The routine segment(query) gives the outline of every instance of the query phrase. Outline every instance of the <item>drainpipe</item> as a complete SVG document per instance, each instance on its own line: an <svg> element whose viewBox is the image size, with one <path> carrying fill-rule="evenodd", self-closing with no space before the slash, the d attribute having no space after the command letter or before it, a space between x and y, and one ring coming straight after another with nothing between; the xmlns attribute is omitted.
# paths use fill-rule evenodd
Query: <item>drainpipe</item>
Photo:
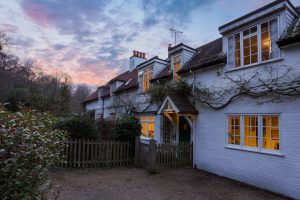
<svg viewBox="0 0 300 200"><path fill-rule="evenodd" d="M197 116L193 117L192 118L193 125L192 128L193 144L193 168L197 168L197 164L196 166L195 160L196 156L195 157L196 151L195 153L196 147L196 131L195 131L197 127L196 126L196 122ZM193 105L195 105L195 96L194 98L195 92L195 75L193 71L191 69L190 72L192 74L193 78L192 86L193 100Z"/></svg>
<svg viewBox="0 0 300 200"><path fill-rule="evenodd" d="M195 75L193 71L191 69L190 72L191 73L193 77L192 88L193 98L193 102L192 102L194 106L195 102L195 96L194 98L195 90Z"/></svg>

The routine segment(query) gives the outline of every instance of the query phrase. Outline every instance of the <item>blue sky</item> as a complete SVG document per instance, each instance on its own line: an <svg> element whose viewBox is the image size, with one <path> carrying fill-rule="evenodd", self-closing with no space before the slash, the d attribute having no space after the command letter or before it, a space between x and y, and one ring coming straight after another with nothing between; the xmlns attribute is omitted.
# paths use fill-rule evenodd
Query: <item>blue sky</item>
<svg viewBox="0 0 300 200"><path fill-rule="evenodd" d="M132 50L138 50L146 53L147 58L157 55L162 58L167 58L167 45L175 40L169 30L171 26L183 31L179 38L179 42L183 42L193 47L197 47L219 37L218 27L245 14L273 1L271 0L253 0L249 1L239 0L124 0L117 1L95 0L3 0L0 3L0 30L7 32L11 39L12 50L25 59L33 59L40 68L47 72L61 71L69 74L72 78L74 83L84 83L95 86L103 84L114 76L128 69L128 59L132 54ZM300 0L290 0L295 6L300 5Z"/></svg>

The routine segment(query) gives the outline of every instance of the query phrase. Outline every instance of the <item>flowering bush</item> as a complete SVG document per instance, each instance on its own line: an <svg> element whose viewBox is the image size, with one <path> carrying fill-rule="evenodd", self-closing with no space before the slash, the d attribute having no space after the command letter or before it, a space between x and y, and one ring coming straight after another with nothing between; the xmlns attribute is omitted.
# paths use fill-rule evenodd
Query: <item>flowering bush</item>
<svg viewBox="0 0 300 200"><path fill-rule="evenodd" d="M31 110L23 110L19 112L13 113L4 110L0 104L0 187L0 199L41 199L41 194L40 187L47 178L47 168L60 160L60 152L63 148L64 143L67 138L66 132L65 131L51 129L56 122L56 118L49 114L45 113L41 113Z"/></svg>

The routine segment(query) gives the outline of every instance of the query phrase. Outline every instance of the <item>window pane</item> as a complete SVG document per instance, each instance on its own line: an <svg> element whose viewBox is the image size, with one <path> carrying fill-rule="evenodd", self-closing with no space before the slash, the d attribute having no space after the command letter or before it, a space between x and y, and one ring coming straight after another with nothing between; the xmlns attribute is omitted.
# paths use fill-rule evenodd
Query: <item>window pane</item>
<svg viewBox="0 0 300 200"><path fill-rule="evenodd" d="M245 36L249 35L250 31L249 33L249 29L244 31L243 32L243 36Z"/></svg>
<svg viewBox="0 0 300 200"><path fill-rule="evenodd" d="M249 65L250 63L250 56L245 57L244 55L244 65Z"/></svg>
<svg viewBox="0 0 300 200"><path fill-rule="evenodd" d="M264 22L266 23L261 24L261 31L263 32L268 31L269 27L268 29L269 25L268 27L268 22Z"/></svg>
<svg viewBox="0 0 300 200"><path fill-rule="evenodd" d="M244 119L244 145L247 146L254 147L258 147L258 117L256 116L245 116Z"/></svg>
<svg viewBox="0 0 300 200"><path fill-rule="evenodd" d="M277 18L273 19L268 22L261 24L261 43L262 57L262 61L280 57L279 56L279 51L276 42L278 39L278 25Z"/></svg>
<svg viewBox="0 0 300 200"><path fill-rule="evenodd" d="M240 34L238 33L239 34L235 34L234 37L234 44L235 46L234 45L235 53L235 67L239 67L241 66L240 55Z"/></svg>
<svg viewBox="0 0 300 200"><path fill-rule="evenodd" d="M267 51L263 51L262 54L262 59L263 61L268 60L270 59L270 55L268 49Z"/></svg>
<svg viewBox="0 0 300 200"><path fill-rule="evenodd" d="M264 116L263 119L263 148L273 150L279 150L279 117L277 116Z"/></svg>
<svg viewBox="0 0 300 200"><path fill-rule="evenodd" d="M240 145L240 117L238 116L229 116L228 119L228 143L231 144Z"/></svg>
<svg viewBox="0 0 300 200"><path fill-rule="evenodd" d="M250 30L250 33L256 33L257 31L257 26L254 26L256 27L252 27Z"/></svg>
<svg viewBox="0 0 300 200"><path fill-rule="evenodd" d="M178 63L174 63L174 70L173 74L174 78L173 76L174 80L179 80L180 78L180 77L177 72L180 70L180 62L176 62Z"/></svg>
<svg viewBox="0 0 300 200"><path fill-rule="evenodd" d="M148 137L150 138L154 138L154 123L152 122L150 123L148 123Z"/></svg>
<svg viewBox="0 0 300 200"><path fill-rule="evenodd" d="M144 122L141 123L142 131L141 129L142 135L142 136L146 137L147 135L146 134L147 130L146 127L146 123Z"/></svg>
<svg viewBox="0 0 300 200"><path fill-rule="evenodd" d="M253 54L255 55L251 55L251 63L257 63L258 61L258 54Z"/></svg>
<svg viewBox="0 0 300 200"><path fill-rule="evenodd" d="M149 122L150 121L154 121L154 117L148 117Z"/></svg>

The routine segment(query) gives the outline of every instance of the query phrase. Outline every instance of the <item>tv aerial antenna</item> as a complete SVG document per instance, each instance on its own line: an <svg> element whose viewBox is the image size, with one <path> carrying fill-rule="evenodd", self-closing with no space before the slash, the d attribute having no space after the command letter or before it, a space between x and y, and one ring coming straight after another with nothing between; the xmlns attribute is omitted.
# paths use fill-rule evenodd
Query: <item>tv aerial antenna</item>
<svg viewBox="0 0 300 200"><path fill-rule="evenodd" d="M177 34L182 34L183 32L175 28L171 27L169 30L173 33L174 33L174 38L175 44L174 45L178 44L177 43Z"/></svg>

